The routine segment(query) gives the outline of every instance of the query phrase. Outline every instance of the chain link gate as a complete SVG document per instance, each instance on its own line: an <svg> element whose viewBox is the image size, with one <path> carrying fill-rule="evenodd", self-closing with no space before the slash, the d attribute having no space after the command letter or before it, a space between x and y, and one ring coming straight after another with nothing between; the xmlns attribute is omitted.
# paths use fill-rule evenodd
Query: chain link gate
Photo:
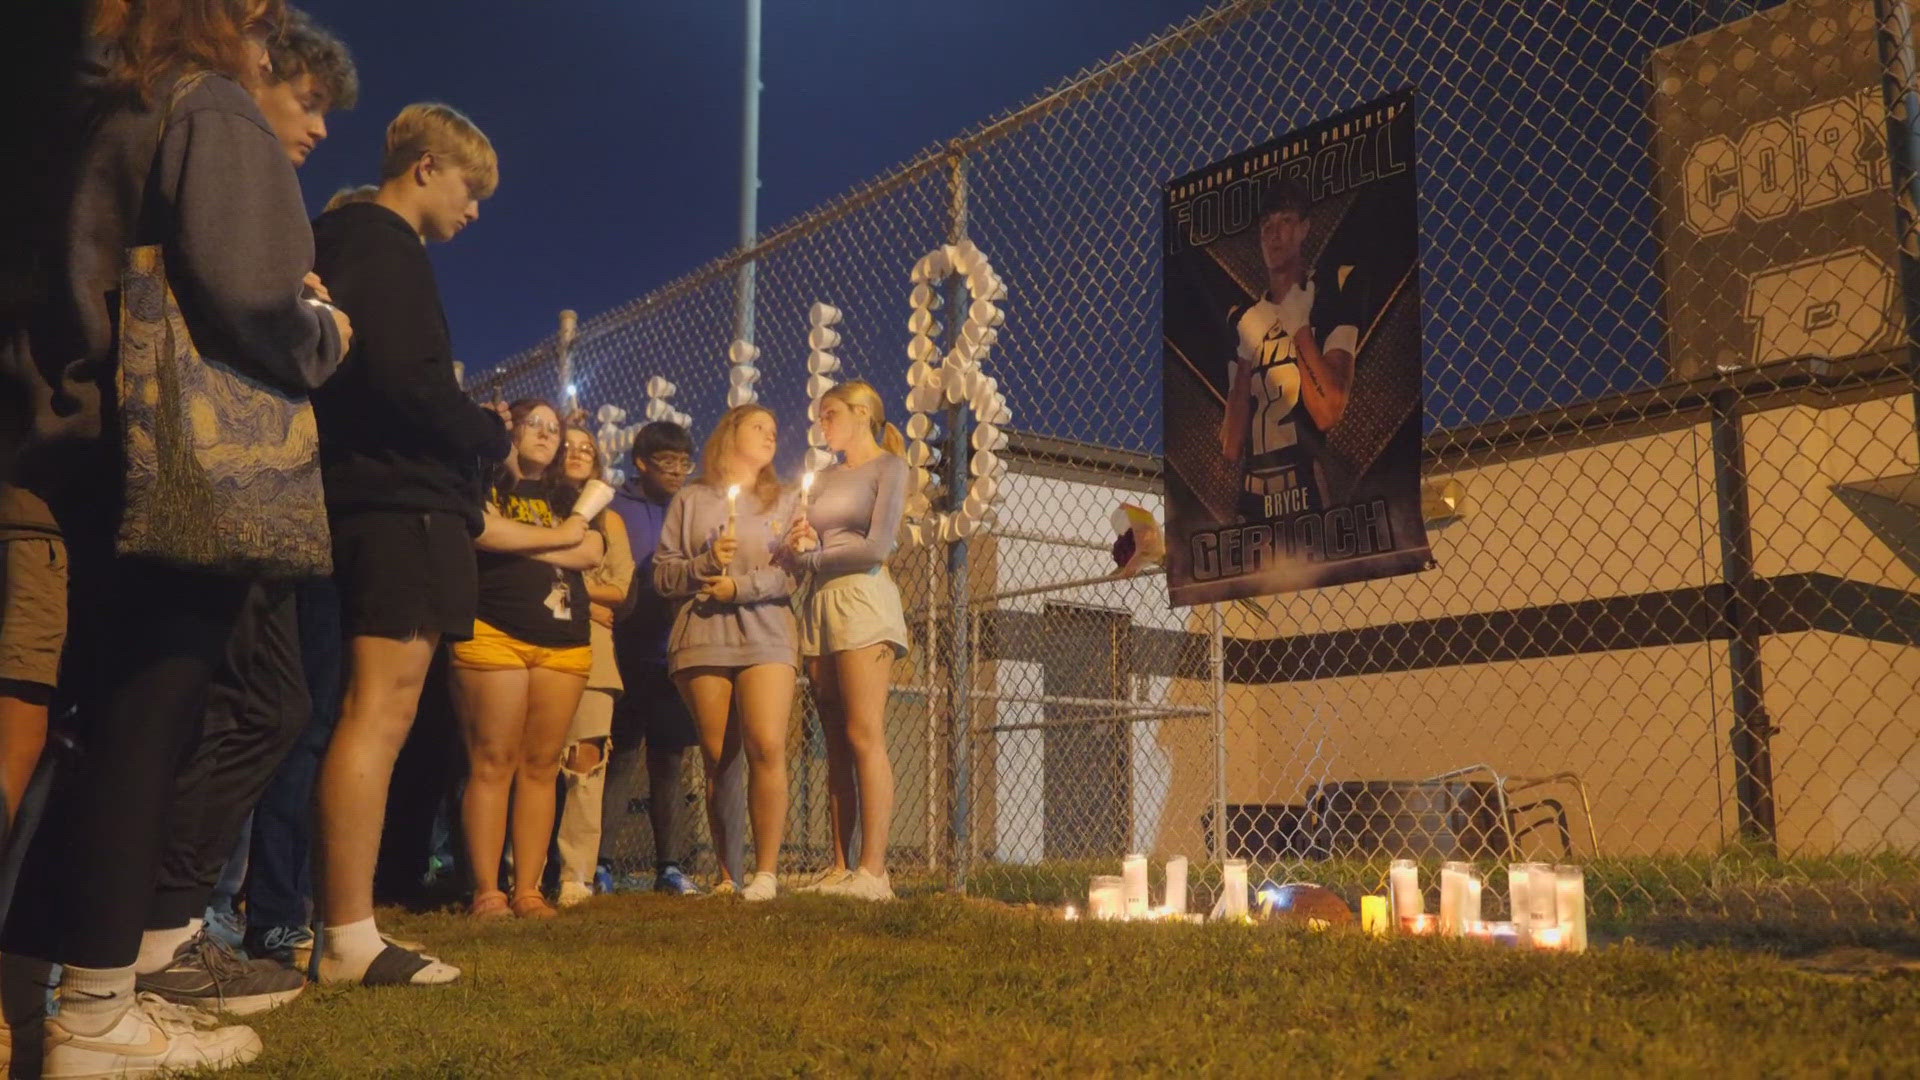
<svg viewBox="0 0 1920 1080"><path fill-rule="evenodd" d="M475 394L562 396L561 366L589 412L613 404L638 421L650 377L670 379L699 439L723 410L736 269L754 262L762 398L783 420L782 473L797 474L806 410L806 308L821 300L844 310L845 371L876 383L903 419L908 267L937 244L967 237L988 253L1011 291L1000 344L986 366L1014 407L997 526L963 544L904 547L894 559L916 641L897 673L887 729L898 778L895 871L1017 901L1066 902L1129 851L1192 857L1203 893L1222 857L1249 857L1259 875L1377 891L1390 858L1582 861L1599 920L1669 915L1913 918L1920 894L1920 458L1914 407L1916 94L1908 11L1891 0L1532 2L1231 3L1186 23L664 289L582 323L562 365L557 337L473 381ZM1418 88L1427 478L1435 568L1416 575L1194 609L1171 609L1160 577L1113 578L1111 513L1125 501L1161 514L1159 183L1213 160L1409 85ZM823 745L803 691L793 727L788 865L816 869L827 852ZM613 853L642 863L645 829L632 829Z"/></svg>

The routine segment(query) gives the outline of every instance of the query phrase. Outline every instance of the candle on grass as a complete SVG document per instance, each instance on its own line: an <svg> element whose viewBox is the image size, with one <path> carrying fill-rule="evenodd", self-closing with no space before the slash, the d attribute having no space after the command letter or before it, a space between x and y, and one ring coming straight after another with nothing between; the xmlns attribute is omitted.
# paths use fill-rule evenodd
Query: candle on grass
<svg viewBox="0 0 1920 1080"><path fill-rule="evenodd" d="M1227 859L1223 865L1223 882L1222 915L1226 918L1245 917L1248 913L1247 861L1243 859Z"/></svg>
<svg viewBox="0 0 1920 1080"><path fill-rule="evenodd" d="M1394 859L1390 866L1389 880L1395 920L1402 923L1424 912L1424 903L1419 884L1419 872L1417 864L1412 859Z"/></svg>
<svg viewBox="0 0 1920 1080"><path fill-rule="evenodd" d="M1557 897L1557 915L1562 933L1562 947L1570 952L1583 953L1587 948L1587 917L1583 868L1571 865L1559 865L1554 868Z"/></svg>
<svg viewBox="0 0 1920 1080"><path fill-rule="evenodd" d="M1559 939L1558 890L1557 876L1551 864L1541 863L1528 864L1528 893L1529 899L1527 928L1529 935L1537 937L1543 930L1553 930L1556 947Z"/></svg>
<svg viewBox="0 0 1920 1080"><path fill-rule="evenodd" d="M1065 921L1077 921L1079 917L1078 909L1073 905L1067 905L1064 910L1063 916Z"/></svg>
<svg viewBox="0 0 1920 1080"><path fill-rule="evenodd" d="M1087 916L1096 920L1117 920L1124 917L1124 882L1120 876L1101 875L1091 878Z"/></svg>
<svg viewBox="0 0 1920 1080"><path fill-rule="evenodd" d="M1508 874L1510 919L1522 942L1527 938L1530 890L1528 884L1528 863L1514 863L1509 866Z"/></svg>
<svg viewBox="0 0 1920 1080"><path fill-rule="evenodd" d="M1184 915L1187 911L1187 889L1188 861L1185 856L1176 856L1168 861L1166 868L1165 906L1173 915Z"/></svg>
<svg viewBox="0 0 1920 1080"><path fill-rule="evenodd" d="M1439 918L1439 932L1444 935L1457 936L1463 932L1462 913L1466 876L1470 872L1468 863L1449 861L1442 864Z"/></svg>
<svg viewBox="0 0 1920 1080"><path fill-rule="evenodd" d="M1459 898L1461 908L1459 918L1460 933L1464 934L1483 922L1483 881L1477 873L1470 870L1465 875L1462 892Z"/></svg>
<svg viewBox="0 0 1920 1080"><path fill-rule="evenodd" d="M1147 862L1145 854L1128 854L1123 860L1122 875L1124 886L1124 914L1127 919L1139 919L1146 917L1149 904L1149 891Z"/></svg>
<svg viewBox="0 0 1920 1080"><path fill-rule="evenodd" d="M1419 913L1412 916L1401 918L1400 922L1403 932L1417 936L1427 936L1436 933L1438 922L1436 915L1424 913Z"/></svg>
<svg viewBox="0 0 1920 1080"><path fill-rule="evenodd" d="M1361 924L1363 932L1373 936L1386 936L1389 925L1389 897L1382 895L1363 895L1360 899Z"/></svg>

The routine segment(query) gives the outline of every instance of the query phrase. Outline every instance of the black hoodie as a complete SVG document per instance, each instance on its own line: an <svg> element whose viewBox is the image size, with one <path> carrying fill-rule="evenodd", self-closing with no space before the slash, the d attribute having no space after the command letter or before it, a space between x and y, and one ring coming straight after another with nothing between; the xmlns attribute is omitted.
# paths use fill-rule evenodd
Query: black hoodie
<svg viewBox="0 0 1920 1080"><path fill-rule="evenodd" d="M463 516L476 536L482 528L482 481L509 452L508 433L497 415L466 398L456 382L449 334L430 260L416 231L396 213L373 202L344 205L313 222L317 272L353 325L352 347L336 375L313 395L319 426L327 503L334 515L363 510L433 511Z"/></svg>

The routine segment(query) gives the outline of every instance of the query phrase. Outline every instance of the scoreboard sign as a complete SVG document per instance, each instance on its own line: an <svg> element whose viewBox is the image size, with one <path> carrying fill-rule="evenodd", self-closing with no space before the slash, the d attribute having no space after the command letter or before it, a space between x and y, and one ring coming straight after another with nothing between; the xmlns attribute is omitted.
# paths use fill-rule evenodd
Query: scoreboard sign
<svg viewBox="0 0 1920 1080"><path fill-rule="evenodd" d="M1852 359L1886 353L1902 342L1894 208L1891 197L1873 0L1794 0L1659 50L1653 60L1653 111L1657 129L1657 188L1661 199L1670 360L1674 378L1687 380L1802 358Z"/></svg>

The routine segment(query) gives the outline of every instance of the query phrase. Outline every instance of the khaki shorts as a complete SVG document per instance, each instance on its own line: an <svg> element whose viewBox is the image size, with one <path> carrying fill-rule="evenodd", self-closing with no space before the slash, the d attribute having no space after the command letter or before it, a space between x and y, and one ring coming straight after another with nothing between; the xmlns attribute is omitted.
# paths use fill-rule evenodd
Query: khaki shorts
<svg viewBox="0 0 1920 1080"><path fill-rule="evenodd" d="M24 537L0 541L0 681L53 687L57 682L61 655L67 631L68 560L64 541L50 537Z"/></svg>
<svg viewBox="0 0 1920 1080"><path fill-rule="evenodd" d="M480 620L474 620L472 640L455 643L451 648L452 665L458 668L487 671L546 669L587 678L593 668L593 652L589 645L560 648L544 647L521 641Z"/></svg>

